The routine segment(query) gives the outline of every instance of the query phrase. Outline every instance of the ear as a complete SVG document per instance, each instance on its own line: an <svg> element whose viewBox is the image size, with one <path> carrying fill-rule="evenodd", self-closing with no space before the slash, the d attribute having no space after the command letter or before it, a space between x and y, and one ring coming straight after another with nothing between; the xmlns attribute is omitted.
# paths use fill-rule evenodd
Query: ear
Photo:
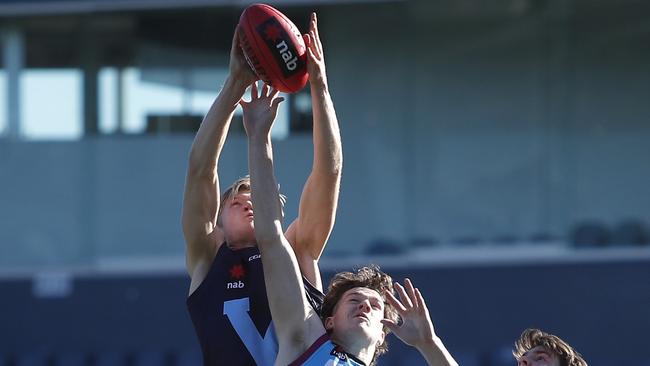
<svg viewBox="0 0 650 366"><path fill-rule="evenodd" d="M327 317L324 322L325 328L327 331L331 331L332 330L334 326L333 321L333 317Z"/></svg>

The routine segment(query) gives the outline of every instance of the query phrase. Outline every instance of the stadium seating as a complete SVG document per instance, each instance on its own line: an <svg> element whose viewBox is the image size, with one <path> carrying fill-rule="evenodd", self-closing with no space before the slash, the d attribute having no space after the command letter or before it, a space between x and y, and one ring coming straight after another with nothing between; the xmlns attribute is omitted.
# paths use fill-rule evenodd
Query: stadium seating
<svg viewBox="0 0 650 366"><path fill-rule="evenodd" d="M604 247L610 245L611 241L611 234L609 229L603 222L595 221L584 221L576 224L571 231L570 238L571 243L577 248L596 247Z"/></svg>
<svg viewBox="0 0 650 366"><path fill-rule="evenodd" d="M117 351L105 351L103 352L99 352L93 355L90 363L94 366L125 366L130 365L132 360L129 354Z"/></svg>
<svg viewBox="0 0 650 366"><path fill-rule="evenodd" d="M649 243L648 230L644 223L638 220L630 219L621 222L615 227L612 233L612 244L617 245L633 245L637 246L642 245L646 245Z"/></svg>
<svg viewBox="0 0 650 366"><path fill-rule="evenodd" d="M405 246L401 243L397 241L389 239L383 238L373 240L369 243L365 250L365 254L372 255L392 255L403 254L406 250Z"/></svg>
<svg viewBox="0 0 650 366"><path fill-rule="evenodd" d="M54 366L85 366L90 364L91 359L87 354L80 352L65 352L53 356L53 362Z"/></svg>

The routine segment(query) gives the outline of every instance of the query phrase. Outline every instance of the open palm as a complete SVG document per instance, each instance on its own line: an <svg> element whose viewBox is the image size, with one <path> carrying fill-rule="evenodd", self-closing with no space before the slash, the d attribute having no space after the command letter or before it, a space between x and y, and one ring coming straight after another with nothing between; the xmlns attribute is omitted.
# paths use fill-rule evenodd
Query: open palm
<svg viewBox="0 0 650 366"><path fill-rule="evenodd" d="M269 134L271 127L276 116L279 104L285 99L278 96L279 91L264 84L260 94L258 91L257 82L251 83L251 100L247 102L243 100L240 101L243 111L244 126L247 134L250 137L265 136Z"/></svg>
<svg viewBox="0 0 650 366"><path fill-rule="evenodd" d="M410 280L406 278L404 287L396 282L394 286L399 296L399 300L390 292L386 292L386 299L396 309L402 320L399 324L394 321L387 319L381 321L403 342L416 348L433 339L435 335L428 309L420 292L417 288L414 288Z"/></svg>

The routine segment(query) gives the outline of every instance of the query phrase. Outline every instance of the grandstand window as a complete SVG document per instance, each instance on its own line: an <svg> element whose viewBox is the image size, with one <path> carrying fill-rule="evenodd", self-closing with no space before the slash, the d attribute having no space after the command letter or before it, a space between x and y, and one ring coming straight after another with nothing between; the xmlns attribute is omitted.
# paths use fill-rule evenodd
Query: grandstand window
<svg viewBox="0 0 650 366"><path fill-rule="evenodd" d="M99 111L98 126L100 133L106 134L117 133L119 126L119 119L118 121L119 107L117 106L118 98L117 92L119 85L118 79L119 74L117 68L102 68L98 75L98 95L99 103L98 107Z"/></svg>
<svg viewBox="0 0 650 366"><path fill-rule="evenodd" d="M121 76L123 79L123 100L124 112L123 117L122 132L129 133L141 133L145 131L147 127L147 116L152 114L169 115L179 114L185 112L183 89L179 87L155 80L150 80L144 79L142 70L138 68L126 68ZM160 69L151 72L162 74L173 73L173 70Z"/></svg>
<svg viewBox="0 0 650 366"><path fill-rule="evenodd" d="M113 68L103 68L99 73L99 131L103 134L124 133L128 134L189 132L194 133L198 128L203 117L208 111L227 75L227 69L207 68L166 68L127 68L120 70ZM282 103L271 135L276 139L283 139L289 136L289 121L290 109L288 103ZM235 133L245 133L241 124L241 110L239 106L235 113L235 120L232 129Z"/></svg>
<svg viewBox="0 0 650 366"><path fill-rule="evenodd" d="M21 119L21 130L22 138L29 140L75 140L80 138L82 134L82 107L81 102L82 80L82 74L79 70L67 69L46 70L42 69L30 69L23 71L20 79L21 85L20 110Z"/></svg>

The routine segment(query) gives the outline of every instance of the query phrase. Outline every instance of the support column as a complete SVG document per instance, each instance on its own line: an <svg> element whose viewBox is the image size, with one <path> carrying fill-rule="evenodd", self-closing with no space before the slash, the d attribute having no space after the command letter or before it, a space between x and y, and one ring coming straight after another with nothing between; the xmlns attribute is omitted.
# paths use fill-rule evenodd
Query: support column
<svg viewBox="0 0 650 366"><path fill-rule="evenodd" d="M94 65L88 65L83 67L83 100L84 136L93 136L99 134L99 129L98 125L99 121L98 116L98 68Z"/></svg>
<svg viewBox="0 0 650 366"><path fill-rule="evenodd" d="M20 75L24 66L24 59L25 51L24 38L21 30L16 27L9 27L2 30L3 66L6 73L7 87L6 93L7 101L7 127L5 135L8 139L17 140L21 137L20 110Z"/></svg>
<svg viewBox="0 0 650 366"><path fill-rule="evenodd" d="M99 133L98 90L98 83L99 65L97 45L94 33L89 23L83 23L81 27L81 33L80 37L83 48L81 55L81 61L83 76L83 114L84 136L94 136Z"/></svg>

